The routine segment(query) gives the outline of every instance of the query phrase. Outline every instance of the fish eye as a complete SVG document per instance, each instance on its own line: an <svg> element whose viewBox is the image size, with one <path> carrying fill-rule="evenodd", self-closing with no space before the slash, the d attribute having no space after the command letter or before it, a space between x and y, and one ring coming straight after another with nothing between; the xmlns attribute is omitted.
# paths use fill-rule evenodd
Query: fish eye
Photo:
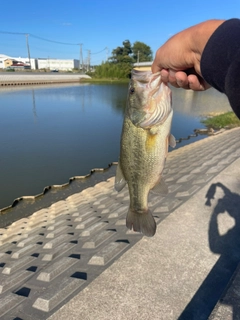
<svg viewBox="0 0 240 320"><path fill-rule="evenodd" d="M130 93L133 94L135 91L134 87L131 87L130 89Z"/></svg>

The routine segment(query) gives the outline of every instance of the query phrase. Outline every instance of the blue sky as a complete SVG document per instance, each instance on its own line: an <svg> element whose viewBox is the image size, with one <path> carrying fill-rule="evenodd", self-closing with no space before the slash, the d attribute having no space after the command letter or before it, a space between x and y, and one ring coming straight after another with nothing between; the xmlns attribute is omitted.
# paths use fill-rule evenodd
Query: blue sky
<svg viewBox="0 0 240 320"><path fill-rule="evenodd" d="M121 46L123 41L127 39L132 43L139 40L150 46L154 53L170 36L190 26L208 19L227 19L240 16L240 0L223 1L217 0L204 0L200 1L186 0L179 1L157 0L150 0L146 1L136 0L67 0L43 0L39 1L27 0L17 1L13 0L2 10L0 26L0 31L9 33L0 33L0 53L16 57L27 57L26 37L24 34L29 33L29 44L31 57L73 59L79 59L79 44L82 43L83 58L87 57L87 50L91 50L91 64L99 64L106 59L108 47L108 57L117 46ZM32 36L32 35L58 42L73 44L65 45L41 40ZM23 35L11 33L23 33Z"/></svg>

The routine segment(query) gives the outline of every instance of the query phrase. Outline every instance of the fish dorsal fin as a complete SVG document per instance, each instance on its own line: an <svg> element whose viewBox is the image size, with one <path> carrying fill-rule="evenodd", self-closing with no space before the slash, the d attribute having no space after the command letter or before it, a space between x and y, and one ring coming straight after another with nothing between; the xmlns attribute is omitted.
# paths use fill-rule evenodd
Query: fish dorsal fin
<svg viewBox="0 0 240 320"><path fill-rule="evenodd" d="M161 179L159 183L150 190L155 194L164 195L164 196L168 194L168 188L162 176Z"/></svg>
<svg viewBox="0 0 240 320"><path fill-rule="evenodd" d="M118 163L116 171L115 184L114 186L116 191L120 192L125 186L126 184L126 182L122 173L122 171L119 163Z"/></svg>
<svg viewBox="0 0 240 320"><path fill-rule="evenodd" d="M171 134L169 136L169 144L172 148L176 147L176 141L175 137Z"/></svg>

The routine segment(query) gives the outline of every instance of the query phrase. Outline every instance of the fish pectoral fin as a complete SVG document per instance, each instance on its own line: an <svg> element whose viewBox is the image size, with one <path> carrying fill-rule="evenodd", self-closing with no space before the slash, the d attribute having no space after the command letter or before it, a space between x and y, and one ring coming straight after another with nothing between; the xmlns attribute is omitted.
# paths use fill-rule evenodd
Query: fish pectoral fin
<svg viewBox="0 0 240 320"><path fill-rule="evenodd" d="M120 192L125 186L126 184L126 182L122 173L122 171L119 163L118 163L116 171L115 184L114 186L116 191Z"/></svg>
<svg viewBox="0 0 240 320"><path fill-rule="evenodd" d="M152 135L156 135L158 133L159 129L157 126L153 126L153 127L149 129L150 134Z"/></svg>
<svg viewBox="0 0 240 320"><path fill-rule="evenodd" d="M176 147L176 141L175 137L171 134L169 136L169 144L172 148Z"/></svg>
<svg viewBox="0 0 240 320"><path fill-rule="evenodd" d="M164 196L168 194L168 187L165 182L163 178L161 176L161 179L159 183L151 189L151 192L155 193L153 194L163 195L164 195Z"/></svg>

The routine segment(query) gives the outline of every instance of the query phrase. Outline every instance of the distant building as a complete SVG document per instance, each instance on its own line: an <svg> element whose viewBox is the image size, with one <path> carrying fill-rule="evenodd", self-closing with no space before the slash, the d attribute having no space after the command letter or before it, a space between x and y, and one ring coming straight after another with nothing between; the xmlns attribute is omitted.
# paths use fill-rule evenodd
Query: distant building
<svg viewBox="0 0 240 320"><path fill-rule="evenodd" d="M73 59L58 59L42 58L38 58L37 61L37 65L38 69L46 69L55 70L70 71L74 69L74 68L78 69L79 67L79 60Z"/></svg>
<svg viewBox="0 0 240 320"><path fill-rule="evenodd" d="M7 67L20 68L27 68L31 67L31 69L36 69L36 59L30 59L30 63L28 58L16 57L12 57L2 54L0 54L0 69L6 69Z"/></svg>
<svg viewBox="0 0 240 320"><path fill-rule="evenodd" d="M22 63L31 67L31 69L35 69L33 70L37 69L36 60L35 58L31 58L30 61L30 62L29 64L29 59L27 58L17 57L19 58L13 58L16 60Z"/></svg>
<svg viewBox="0 0 240 320"><path fill-rule="evenodd" d="M30 68L34 70L37 69L58 70L65 71L71 71L75 68L78 69L79 67L79 60L73 59L60 59L40 58L36 59L32 58L30 59L30 63L28 58L16 57L12 57L2 54L0 54L0 69L5 69L8 67L10 67L18 69L23 69Z"/></svg>
<svg viewBox="0 0 240 320"><path fill-rule="evenodd" d="M151 68L151 64L152 66L153 61L149 62L144 62L134 63L133 67L135 68L133 69L140 70L144 70L142 71L146 70L150 70Z"/></svg>
<svg viewBox="0 0 240 320"><path fill-rule="evenodd" d="M3 64L4 68L6 68L12 66L13 62L13 60L9 58L8 58L4 60L3 59Z"/></svg>

